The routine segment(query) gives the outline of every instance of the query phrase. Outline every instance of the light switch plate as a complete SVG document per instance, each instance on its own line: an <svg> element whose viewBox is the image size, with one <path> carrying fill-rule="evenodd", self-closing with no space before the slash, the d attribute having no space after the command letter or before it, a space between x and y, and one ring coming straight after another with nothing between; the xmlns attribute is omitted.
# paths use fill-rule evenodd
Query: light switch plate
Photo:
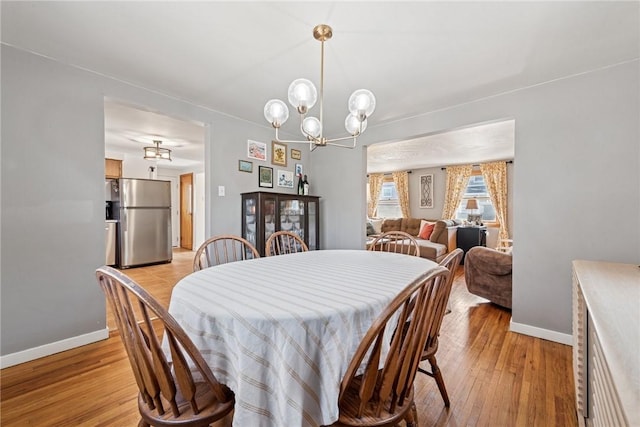
<svg viewBox="0 0 640 427"><path fill-rule="evenodd" d="M223 186L218 186L218 196L225 196L225 187Z"/></svg>

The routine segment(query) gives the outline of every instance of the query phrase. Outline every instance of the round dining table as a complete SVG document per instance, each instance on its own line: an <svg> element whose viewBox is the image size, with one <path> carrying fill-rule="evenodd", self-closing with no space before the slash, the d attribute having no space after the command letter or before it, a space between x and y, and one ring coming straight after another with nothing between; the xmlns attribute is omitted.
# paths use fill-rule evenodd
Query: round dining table
<svg viewBox="0 0 640 427"><path fill-rule="evenodd" d="M195 272L180 280L174 288L170 301L169 312L185 330L201 353L218 379L234 391L236 402L232 425L242 427L288 427L329 425L338 419L338 398L340 381L360 342L375 319L395 296L417 277L437 266L435 262L423 258L393 253L358 250L319 250L226 263Z"/></svg>

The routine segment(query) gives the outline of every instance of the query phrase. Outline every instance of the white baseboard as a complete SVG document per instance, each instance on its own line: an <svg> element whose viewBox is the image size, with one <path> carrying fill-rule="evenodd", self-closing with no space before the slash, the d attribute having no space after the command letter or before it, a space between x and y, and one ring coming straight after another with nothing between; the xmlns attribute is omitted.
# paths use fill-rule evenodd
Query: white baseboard
<svg viewBox="0 0 640 427"><path fill-rule="evenodd" d="M109 338L109 328L105 329L47 344L37 347L14 353L2 356L0 356L0 370L12 366L71 349Z"/></svg>
<svg viewBox="0 0 640 427"><path fill-rule="evenodd" d="M527 335L571 346L573 345L573 336L568 334L561 333L532 326L511 321L510 324L510 331Z"/></svg>

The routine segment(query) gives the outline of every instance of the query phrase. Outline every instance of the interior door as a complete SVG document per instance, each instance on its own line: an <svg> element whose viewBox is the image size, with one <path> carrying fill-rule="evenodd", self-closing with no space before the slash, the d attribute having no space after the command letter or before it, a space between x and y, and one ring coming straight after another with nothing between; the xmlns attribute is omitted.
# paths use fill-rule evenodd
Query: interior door
<svg viewBox="0 0 640 427"><path fill-rule="evenodd" d="M180 175L180 247L190 250L193 250L193 173Z"/></svg>

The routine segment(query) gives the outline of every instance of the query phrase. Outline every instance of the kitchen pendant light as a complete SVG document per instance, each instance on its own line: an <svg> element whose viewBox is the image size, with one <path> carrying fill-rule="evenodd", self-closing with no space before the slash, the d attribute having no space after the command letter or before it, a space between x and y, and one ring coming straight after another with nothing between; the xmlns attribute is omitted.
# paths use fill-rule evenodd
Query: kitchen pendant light
<svg viewBox="0 0 640 427"><path fill-rule="evenodd" d="M287 143L308 143L311 151L320 146L325 146L329 145L346 148L355 148L358 136L363 133L367 126L367 118L375 111L376 101L372 92L365 89L355 90L348 100L349 113L345 120L345 128L350 136L329 139L324 136L323 115L324 69L324 42L332 37L332 30L330 26L323 24L316 26L313 31L314 38L321 42L321 56L319 106L319 118L305 116L318 100L318 93L312 82L306 79L295 79L288 88L288 98L289 102L299 114L301 122L300 129L307 141L295 140L279 140L278 129L285 123L289 116L289 111L286 103L278 99L269 100L264 107L264 115L266 119L275 129L275 141ZM350 140L350 144L343 142Z"/></svg>
<svg viewBox="0 0 640 427"><path fill-rule="evenodd" d="M171 149L162 148L160 147L161 141L159 140L153 140L155 146L148 146L144 147L144 159L151 160L165 160L172 161L171 156Z"/></svg>

